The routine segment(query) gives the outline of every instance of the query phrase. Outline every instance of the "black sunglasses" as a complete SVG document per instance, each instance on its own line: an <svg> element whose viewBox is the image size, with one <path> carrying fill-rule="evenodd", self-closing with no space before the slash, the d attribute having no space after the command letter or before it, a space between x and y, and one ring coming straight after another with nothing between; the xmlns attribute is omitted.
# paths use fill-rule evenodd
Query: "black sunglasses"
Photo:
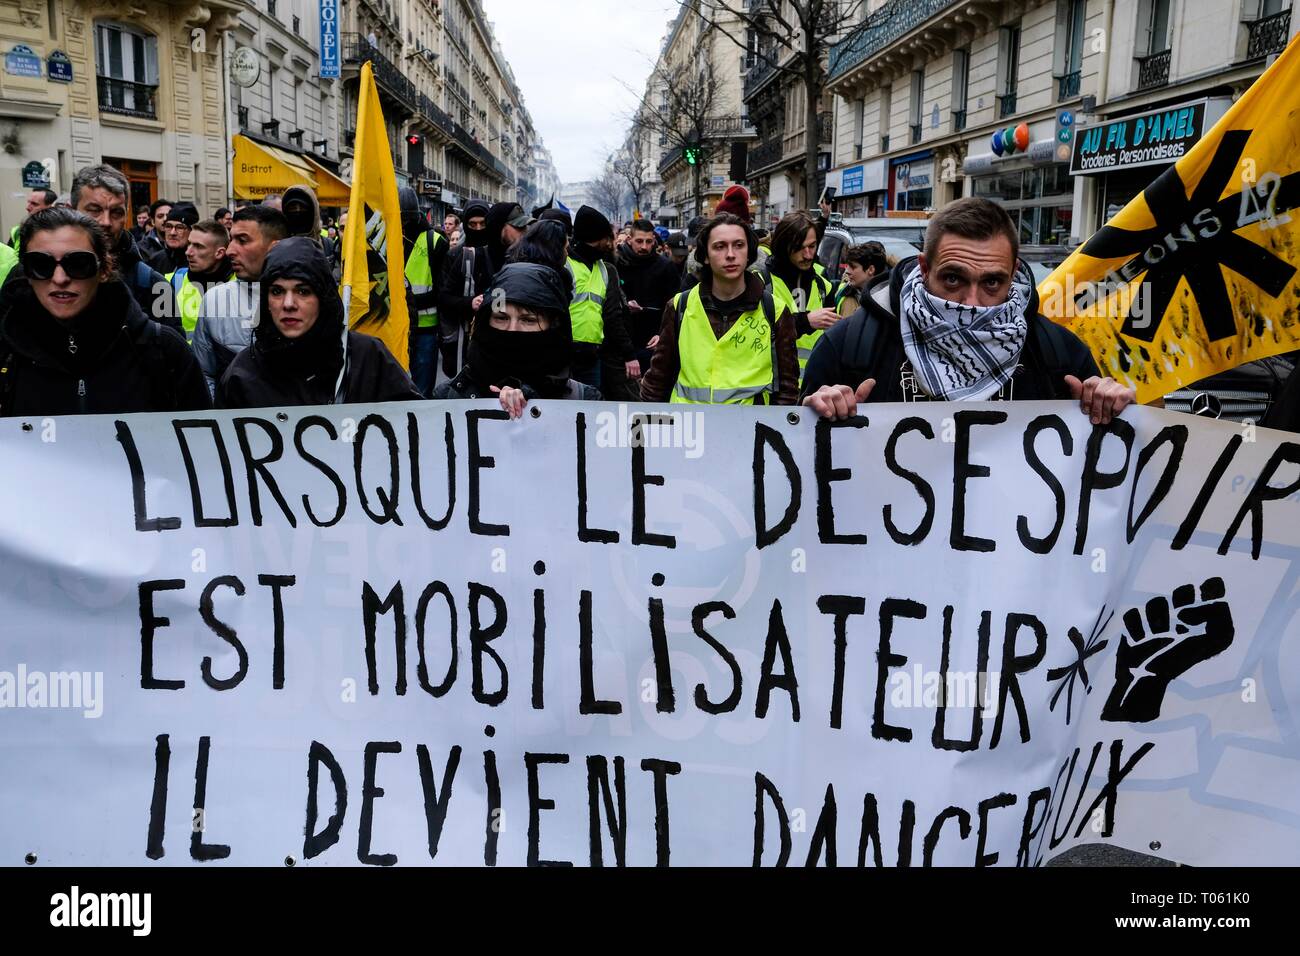
<svg viewBox="0 0 1300 956"><path fill-rule="evenodd" d="M100 261L92 251L73 251L58 259L44 252L30 251L23 254L22 261L24 272L29 279L46 280L52 279L57 268L61 265L68 278L76 280L90 279L100 271Z"/></svg>

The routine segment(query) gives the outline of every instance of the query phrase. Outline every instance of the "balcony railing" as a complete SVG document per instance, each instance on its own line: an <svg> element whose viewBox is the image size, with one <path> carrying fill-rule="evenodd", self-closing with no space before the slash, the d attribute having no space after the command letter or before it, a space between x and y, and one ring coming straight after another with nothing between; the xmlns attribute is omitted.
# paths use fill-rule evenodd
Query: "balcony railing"
<svg viewBox="0 0 1300 956"><path fill-rule="evenodd" d="M403 73L363 36L353 33L344 33L343 37L344 43L344 64L359 69L362 63L369 61L377 84L388 92L390 96L414 112L418 101L418 94L414 85Z"/></svg>
<svg viewBox="0 0 1300 956"><path fill-rule="evenodd" d="M684 151L683 147L677 147L664 153L658 165L658 169L661 173L674 163L680 159Z"/></svg>
<svg viewBox="0 0 1300 956"><path fill-rule="evenodd" d="M469 53L463 32L456 26L449 22L445 23L445 29L449 37L467 58Z"/></svg>
<svg viewBox="0 0 1300 956"><path fill-rule="evenodd" d="M1168 84L1171 58L1171 50L1166 50L1143 57L1136 57L1139 66L1137 86L1139 90L1162 87Z"/></svg>
<svg viewBox="0 0 1300 956"><path fill-rule="evenodd" d="M1063 101L1070 99L1079 95L1081 86L1081 70L1077 70L1058 77L1058 100Z"/></svg>
<svg viewBox="0 0 1300 956"><path fill-rule="evenodd" d="M1249 35L1247 46L1247 59L1254 59L1281 52L1287 46L1292 10L1289 8L1278 13L1252 21L1247 24Z"/></svg>
<svg viewBox="0 0 1300 956"><path fill-rule="evenodd" d="M427 94L421 93L417 101L418 113L433 125L444 131L449 136L454 135L455 122L448 114L434 103Z"/></svg>
<svg viewBox="0 0 1300 956"><path fill-rule="evenodd" d="M705 119L703 132L705 136L711 138L724 138L744 136L757 136L757 130L746 117L725 117L719 118Z"/></svg>
<svg viewBox="0 0 1300 956"><path fill-rule="evenodd" d="M156 119L156 100L157 86L99 76L97 78L99 107L101 112Z"/></svg>
<svg viewBox="0 0 1300 956"><path fill-rule="evenodd" d="M779 137L771 141L764 143L748 152L747 169L751 175L764 168L780 161L784 154L784 146L783 137Z"/></svg>
<svg viewBox="0 0 1300 956"><path fill-rule="evenodd" d="M964 130L967 125L967 110L956 110L952 112L953 120L953 131L955 132Z"/></svg>
<svg viewBox="0 0 1300 956"><path fill-rule="evenodd" d="M999 118L1005 118L1011 116L1016 112L1016 108L1017 96L1015 92L998 95L999 107Z"/></svg>
<svg viewBox="0 0 1300 956"><path fill-rule="evenodd" d="M829 78L834 79L868 59L945 9L954 5L958 0L890 0L882 7L873 13L848 37L831 48L829 56Z"/></svg>
<svg viewBox="0 0 1300 956"><path fill-rule="evenodd" d="M760 87L768 81L778 70L773 59L780 54L775 52L764 56L757 57L754 65L746 75L744 82L743 96L746 100Z"/></svg>

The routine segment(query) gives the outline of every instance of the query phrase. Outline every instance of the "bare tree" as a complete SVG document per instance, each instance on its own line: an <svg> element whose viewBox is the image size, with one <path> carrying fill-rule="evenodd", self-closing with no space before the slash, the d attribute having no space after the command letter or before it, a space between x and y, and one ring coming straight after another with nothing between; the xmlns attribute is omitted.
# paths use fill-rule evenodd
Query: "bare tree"
<svg viewBox="0 0 1300 956"><path fill-rule="evenodd" d="M630 193L634 210L643 210L642 201L646 186L645 164L638 151L621 150L611 158L611 167L626 185Z"/></svg>
<svg viewBox="0 0 1300 956"><path fill-rule="evenodd" d="M607 162L599 176L592 182L591 197L594 204L612 220L622 221L623 217L624 203L627 192L626 184L620 174L615 171L611 162Z"/></svg>
<svg viewBox="0 0 1300 956"><path fill-rule="evenodd" d="M718 87L711 60L702 56L696 66L684 65L674 69L661 62L653 71L648 87L652 92L651 98L642 104L640 111L633 117L634 133L647 132L668 146L683 150L700 147L713 114ZM702 212L701 177L702 162L692 165L695 217Z"/></svg>
<svg viewBox="0 0 1300 956"><path fill-rule="evenodd" d="M830 47L860 26L860 17L867 0L677 0L684 5L698 4L700 14L710 26L756 58L756 69L770 69L801 82L805 91L806 112L804 172L807 192L812 193L817 175L817 152L820 141L819 107L828 78L826 57ZM896 5L890 4L868 17L865 25L872 25L878 18L892 16ZM719 24L719 16L725 13L739 23ZM753 31L755 42L752 47L748 40L748 31ZM807 206L816 199L809 194Z"/></svg>

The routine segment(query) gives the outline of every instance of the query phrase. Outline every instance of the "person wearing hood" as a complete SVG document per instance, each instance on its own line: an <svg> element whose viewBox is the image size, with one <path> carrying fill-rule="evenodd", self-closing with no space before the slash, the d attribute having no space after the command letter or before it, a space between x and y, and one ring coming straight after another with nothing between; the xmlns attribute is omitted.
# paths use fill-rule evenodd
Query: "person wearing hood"
<svg viewBox="0 0 1300 956"><path fill-rule="evenodd" d="M181 320L175 309L167 307L171 300L164 275L148 265L127 227L129 184L123 173L111 166L103 164L81 168L74 177L71 192L72 206L98 223L107 235L116 272L146 315L182 333Z"/></svg>
<svg viewBox="0 0 1300 956"><path fill-rule="evenodd" d="M199 215L196 207L192 203L180 202L171 206L166 214L163 225L163 237L164 249L149 256L149 264L165 276L186 265L186 256L191 228L199 221Z"/></svg>
<svg viewBox="0 0 1300 956"><path fill-rule="evenodd" d="M837 284L819 273L815 261L818 240L814 221L804 212L793 212L783 218L774 232L771 256L760 273L780 304L793 315L799 337L797 342L801 378L813 348L825 329L840 321L841 317L834 307Z"/></svg>
<svg viewBox="0 0 1300 956"><path fill-rule="evenodd" d="M400 187L399 192L406 280L410 291L412 324L410 344L410 364L411 376L417 388L427 399L431 394L436 378L439 337L438 322L443 270L449 246L447 239L425 221L420 212L417 193L411 187Z"/></svg>
<svg viewBox="0 0 1300 956"><path fill-rule="evenodd" d="M540 215L536 217L539 221L554 221L560 223L564 230L567 237L572 238L574 225L572 216L566 209L552 208L546 208Z"/></svg>
<svg viewBox="0 0 1300 956"><path fill-rule="evenodd" d="M464 211L464 238L460 246L448 255L442 278L442 293L438 301L442 374L449 378L455 376L463 365L466 331L477 309L477 302L490 285L494 274L505 262L505 250L516 241L532 221L516 203L500 203L490 207L484 202L475 200L466 204Z"/></svg>
<svg viewBox="0 0 1300 956"><path fill-rule="evenodd" d="M656 247L659 241L658 231L645 219L633 222L630 241L620 248L617 259L623 294L627 301L627 328L640 368L648 369L666 304L679 291L680 275L672 262L659 254Z"/></svg>
<svg viewBox="0 0 1300 956"><path fill-rule="evenodd" d="M613 265L614 231L609 219L590 206L582 206L576 214L568 264L573 280L573 299L570 309L574 353L571 367L573 378L599 389L611 400L629 399L627 380L638 381L642 372L628 333L619 273Z"/></svg>
<svg viewBox="0 0 1300 956"><path fill-rule="evenodd" d="M179 314L187 341L192 342L202 304L204 291L208 288L234 279L234 269L227 256L228 232L216 219L196 223L189 231L189 240L186 251L186 265L165 276L175 295L175 309Z"/></svg>
<svg viewBox="0 0 1300 956"><path fill-rule="evenodd" d="M260 279L260 320L255 328L252 345L237 355L217 386L217 408L254 408L340 404L364 404L422 399L408 375L379 339L344 329L344 307L324 252L307 237L292 237L278 242L267 256Z"/></svg>
<svg viewBox="0 0 1300 956"><path fill-rule="evenodd" d="M13 270L5 283L0 310L0 416L43 416L193 411L211 407L206 385L195 358L178 333L148 318L125 285L114 277L106 232L90 217L70 209L50 207L27 219L19 233L21 268Z"/></svg>
<svg viewBox="0 0 1300 956"><path fill-rule="evenodd" d="M322 226L319 202L314 190L307 186L295 185L286 189L281 198L280 210L285 218L289 236L295 236L309 238L319 247L323 249L322 236Z"/></svg>
<svg viewBox="0 0 1300 956"><path fill-rule="evenodd" d="M857 415L857 404L865 402L1074 400L1094 424L1107 424L1137 398L1134 390L1101 375L1091 353L1077 335L1040 315L1032 273L1019 256L1019 233L1004 209L989 200L968 196L947 205L930 220L921 256L901 261L887 277L869 287L860 310L828 330L815 347L805 373L802 403L826 419L843 419Z"/></svg>
<svg viewBox="0 0 1300 956"><path fill-rule="evenodd" d="M498 399L503 408L516 418L522 415L528 401L536 398L599 401L601 396L598 389L570 379L569 368L573 340L568 316L571 292L567 277L551 265L534 262L511 262L498 272L471 326L466 367L451 381L440 384L434 391L434 399Z"/></svg>

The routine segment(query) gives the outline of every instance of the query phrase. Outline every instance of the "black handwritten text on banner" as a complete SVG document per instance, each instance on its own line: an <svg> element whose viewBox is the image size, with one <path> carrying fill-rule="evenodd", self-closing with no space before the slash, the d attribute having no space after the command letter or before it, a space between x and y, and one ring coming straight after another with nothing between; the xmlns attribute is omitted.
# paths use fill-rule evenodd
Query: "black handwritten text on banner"
<svg viewBox="0 0 1300 956"><path fill-rule="evenodd" d="M0 861L123 864L623 864L1036 865L1079 842L1110 842L1195 863L1293 862L1300 850L1300 625L1296 621L1300 542L1300 447L1284 435L1137 408L1103 429L1066 404L879 406L835 428L784 410L689 410L544 402L518 422L485 405L449 404L54 420L0 425L0 729Z"/></svg>

